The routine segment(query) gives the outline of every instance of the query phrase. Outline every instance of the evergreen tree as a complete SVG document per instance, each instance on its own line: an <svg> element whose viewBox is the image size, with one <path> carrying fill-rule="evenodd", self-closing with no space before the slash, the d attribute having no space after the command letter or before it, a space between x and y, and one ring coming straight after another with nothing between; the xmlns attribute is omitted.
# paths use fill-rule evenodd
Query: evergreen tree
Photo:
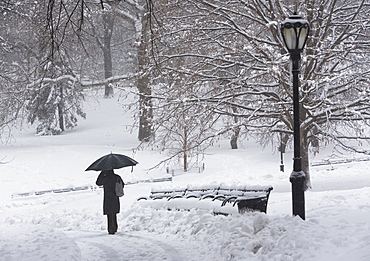
<svg viewBox="0 0 370 261"><path fill-rule="evenodd" d="M31 123L37 123L36 135L55 135L59 134L67 129L71 129L77 125L77 117L80 116L84 118L86 116L82 109L82 105L83 95L81 87L77 83L73 81L74 77L67 77L70 75L64 73L63 65L61 63L57 65L50 62L46 71L49 72L53 71L50 78L44 78L37 89L32 94L27 103L26 107L29 113L28 120Z"/></svg>

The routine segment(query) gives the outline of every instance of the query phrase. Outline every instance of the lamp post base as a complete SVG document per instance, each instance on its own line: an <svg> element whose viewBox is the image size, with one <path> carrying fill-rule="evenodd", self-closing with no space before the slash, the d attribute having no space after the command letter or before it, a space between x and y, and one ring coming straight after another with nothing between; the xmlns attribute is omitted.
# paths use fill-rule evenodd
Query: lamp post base
<svg viewBox="0 0 370 261"><path fill-rule="evenodd" d="M292 183L292 191L293 211L293 215L296 216L300 216L304 221L305 219L305 207L304 188L304 184L306 177L305 173L302 171L292 171L290 178L290 182Z"/></svg>

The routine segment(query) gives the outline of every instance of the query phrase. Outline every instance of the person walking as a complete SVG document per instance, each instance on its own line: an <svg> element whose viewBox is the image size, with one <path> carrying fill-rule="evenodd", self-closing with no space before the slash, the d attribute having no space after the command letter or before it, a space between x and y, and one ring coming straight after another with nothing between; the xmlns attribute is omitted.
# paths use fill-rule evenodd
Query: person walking
<svg viewBox="0 0 370 261"><path fill-rule="evenodd" d="M96 181L96 185L103 186L104 193L103 206L103 215L107 215L108 229L108 234L116 234L118 227L117 219L117 215L120 211L120 202L119 198L116 194L115 190L115 186L117 181L124 183L119 175L115 174L113 170L102 170Z"/></svg>

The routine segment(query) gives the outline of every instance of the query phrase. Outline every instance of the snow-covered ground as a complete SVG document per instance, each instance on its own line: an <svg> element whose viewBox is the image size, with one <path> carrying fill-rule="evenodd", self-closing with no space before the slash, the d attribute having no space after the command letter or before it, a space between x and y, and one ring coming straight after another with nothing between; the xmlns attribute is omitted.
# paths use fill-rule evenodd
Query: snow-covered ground
<svg viewBox="0 0 370 261"><path fill-rule="evenodd" d="M96 99L90 96L85 103L87 120L81 121L78 127L59 136L35 137L32 129L13 134L16 138L11 144L1 145L0 159L10 163L0 165L0 260L28 261L45 260L171 260L175 261L254 260L335 260L370 261L370 178L369 173L370 161L311 167L313 189L305 193L306 199L306 221L291 216L291 198L289 176L291 169L291 151L285 155L286 172L279 172L280 156L270 149L261 150L253 141L245 141L240 150L230 150L225 140L208 150L204 161L206 168L203 173L191 173L175 176L173 182L132 184L125 187L125 195L121 200L121 212L118 216L119 230L116 235L108 235L106 228L106 217L102 215L102 189L94 189L62 193L49 193L41 195L16 196L20 193L94 185L98 172L83 172L95 159L110 152L126 154L139 162L133 172L128 168L115 171L127 182L132 182L167 176L165 168L149 169L167 156L151 149L134 150L138 143L135 132L131 132L129 115L125 115L116 99ZM272 185L274 189L270 196L267 214L257 213L235 214L227 216L215 215L206 210L177 211L157 210L135 201L138 197L149 195L151 188L163 188L205 185L205 184L246 185ZM331 153L320 153L314 160L321 160Z"/></svg>

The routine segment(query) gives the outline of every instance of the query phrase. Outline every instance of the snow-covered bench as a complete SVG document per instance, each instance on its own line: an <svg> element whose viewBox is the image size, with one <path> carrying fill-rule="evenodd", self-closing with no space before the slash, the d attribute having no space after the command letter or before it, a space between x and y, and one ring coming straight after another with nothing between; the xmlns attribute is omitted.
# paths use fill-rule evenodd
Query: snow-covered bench
<svg viewBox="0 0 370 261"><path fill-rule="evenodd" d="M170 189L152 189L151 194L147 197L142 197L138 198L138 201L143 200L165 200L170 201L174 199L189 199L210 200L213 202L219 202L220 206L223 207L231 204L233 207L237 205L239 214L248 211L258 211L266 213L268 200L270 193L273 188L270 186L221 186L217 187L209 186L202 186L200 187L194 187ZM182 207L176 207L180 209Z"/></svg>

